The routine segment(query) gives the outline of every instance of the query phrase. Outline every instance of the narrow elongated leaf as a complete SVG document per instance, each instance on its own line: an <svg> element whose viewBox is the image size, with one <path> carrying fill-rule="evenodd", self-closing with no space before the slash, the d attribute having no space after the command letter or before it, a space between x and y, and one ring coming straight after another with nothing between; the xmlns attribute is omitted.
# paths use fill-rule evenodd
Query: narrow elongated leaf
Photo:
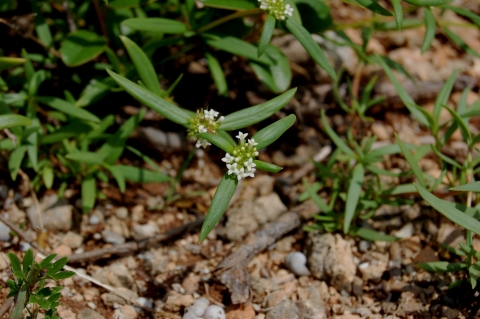
<svg viewBox="0 0 480 319"><path fill-rule="evenodd" d="M8 258L9 258L12 270L12 272L16 274L17 273L21 274L23 273L21 263L19 259L14 253L11 252L7 254Z"/></svg>
<svg viewBox="0 0 480 319"><path fill-rule="evenodd" d="M230 142L223 137L217 134L207 133L200 133L196 135L198 136L196 137L202 138L206 140L216 146L228 153L232 154L234 148Z"/></svg>
<svg viewBox="0 0 480 319"><path fill-rule="evenodd" d="M459 7L450 6L446 5L447 6L443 6L443 8L446 8L458 14L468 18L469 19L473 22L479 27L480 27L480 16L467 9Z"/></svg>
<svg viewBox="0 0 480 319"><path fill-rule="evenodd" d="M433 40L435 36L436 28L436 24L434 16L429 7L426 7L424 11L424 21L426 28L426 30L423 43L422 42L422 47L421 49L422 53L426 52L430 47Z"/></svg>
<svg viewBox="0 0 480 319"><path fill-rule="evenodd" d="M418 6L438 6L447 4L453 0L403 0L406 2L413 5Z"/></svg>
<svg viewBox="0 0 480 319"><path fill-rule="evenodd" d="M10 154L8 162L8 166L12 180L16 180L16 175L17 177L18 170L20 167L24 157L27 150L27 146L19 146Z"/></svg>
<svg viewBox="0 0 480 319"><path fill-rule="evenodd" d="M115 87L115 83L112 78L108 77L100 81L95 79L90 80L88 84L83 90L80 95L80 98L76 101L75 105L78 107L84 107L95 103L99 101L109 94L110 94L112 88Z"/></svg>
<svg viewBox="0 0 480 319"><path fill-rule="evenodd" d="M387 10L378 4L376 1L372 0L355 0L356 2L373 12L384 16L392 16L392 13Z"/></svg>
<svg viewBox="0 0 480 319"><path fill-rule="evenodd" d="M468 126L468 121L467 123L461 118L457 112L447 105L446 104L442 104L442 106L448 110L452 116L455 122L458 126L461 132L463 139L468 143L466 144L470 144L472 140L472 138L469 127Z"/></svg>
<svg viewBox="0 0 480 319"><path fill-rule="evenodd" d="M30 249L28 249L24 256L23 263L23 273L24 273L26 277L34 260L33 251Z"/></svg>
<svg viewBox="0 0 480 319"><path fill-rule="evenodd" d="M276 47L272 45L268 44L264 54L268 55L275 63L272 65L265 65L254 61L250 61L250 65L258 78L271 89L274 93L279 93L284 91L290 87L291 80L292 78L292 74L290 66L290 62L286 56Z"/></svg>
<svg viewBox="0 0 480 319"><path fill-rule="evenodd" d="M142 31L155 32L165 34L181 34L187 31L186 25L182 22L170 19L160 18L130 18L122 21L121 25L126 26L135 30Z"/></svg>
<svg viewBox="0 0 480 319"><path fill-rule="evenodd" d="M444 27L443 30L448 37L461 49L471 55L475 57L480 58L480 54L478 53L465 43L463 39L448 29L449 28Z"/></svg>
<svg viewBox="0 0 480 319"><path fill-rule="evenodd" d="M325 112L322 108L321 115L321 120L325 131L330 138L338 148L342 150L345 154L352 157L356 157L356 155L354 151L349 147L347 145L334 131L330 126L328 123L325 113Z"/></svg>
<svg viewBox="0 0 480 319"><path fill-rule="evenodd" d="M252 161L256 164L256 169L258 169L266 171L275 173L278 172L283 169L283 168L274 164L258 160L257 160Z"/></svg>
<svg viewBox="0 0 480 319"><path fill-rule="evenodd" d="M445 162L451 165L456 167L460 170L464 168L458 163L454 160L438 151L434 145L432 143L431 148L435 154L439 157Z"/></svg>
<svg viewBox="0 0 480 319"><path fill-rule="evenodd" d="M94 176L92 175L88 175L82 182L81 187L82 205L82 209L84 214L88 214L93 208L95 204L96 196L96 180Z"/></svg>
<svg viewBox="0 0 480 319"><path fill-rule="evenodd" d="M50 263L57 255L58 254L52 254L48 256L43 260L41 261L39 267L40 269L44 269L49 267Z"/></svg>
<svg viewBox="0 0 480 319"><path fill-rule="evenodd" d="M377 61L378 61L394 86L398 94L402 101L415 118L424 126L429 127L429 122L423 113L417 109L417 106L413 99L409 95L394 75L392 71L384 60L380 56L376 54Z"/></svg>
<svg viewBox="0 0 480 319"><path fill-rule="evenodd" d="M392 0L391 2L394 10L394 14L397 28L399 30L401 30L403 25L403 11L402 6L400 0Z"/></svg>
<svg viewBox="0 0 480 319"><path fill-rule="evenodd" d="M62 270L63 268L66 264L68 260L68 257L66 256L59 259L52 264L52 267L48 268L47 272L47 276L51 276Z"/></svg>
<svg viewBox="0 0 480 319"><path fill-rule="evenodd" d="M439 261L435 262L432 262L420 263L416 265L418 267L425 270L433 272L455 272L460 271L467 268L467 265L463 263L451 263L444 261Z"/></svg>
<svg viewBox="0 0 480 319"><path fill-rule="evenodd" d="M415 159L413 154L410 151L402 140L395 133L395 137L400 148L402 152L402 153L409 164L417 179L419 183L424 188L426 184L423 173L418 163Z"/></svg>
<svg viewBox="0 0 480 319"><path fill-rule="evenodd" d="M275 98L264 103L241 110L227 115L221 123L220 129L227 131L235 130L247 127L263 120L269 117L288 103L292 99L296 91L296 87L286 92Z"/></svg>
<svg viewBox="0 0 480 319"><path fill-rule="evenodd" d="M275 28L276 21L275 17L270 14L268 14L264 23L258 46L258 57L259 57L264 53L265 49L270 42L271 39Z"/></svg>
<svg viewBox="0 0 480 319"><path fill-rule="evenodd" d="M252 2L244 0L202 0L202 4L208 7L231 10L239 11L244 10L249 10L257 8L257 7L254 2Z"/></svg>
<svg viewBox="0 0 480 319"><path fill-rule="evenodd" d="M155 94L125 78L107 69L107 71L111 77L115 80L115 82L136 99L142 103L148 106L166 118L176 123L188 128L188 119L190 119L190 115L185 111L175 105L174 105L155 95Z"/></svg>
<svg viewBox="0 0 480 319"><path fill-rule="evenodd" d="M141 183L158 183L171 181L172 178L159 172L154 172L150 170L145 169L131 166L121 165L113 165L117 171L122 175L124 179L129 181Z"/></svg>
<svg viewBox="0 0 480 319"><path fill-rule="evenodd" d="M61 44L60 53L63 61L68 67L73 67L81 65L95 58L103 52L107 41L101 36L93 32L85 30L79 30L68 35Z"/></svg>
<svg viewBox="0 0 480 319"><path fill-rule="evenodd" d="M279 137L295 123L296 116L292 114L282 119L277 121L257 132L253 137L258 144L256 147L259 149L263 148L269 145L279 138Z"/></svg>
<svg viewBox="0 0 480 319"><path fill-rule="evenodd" d="M148 57L138 45L127 37L121 35L120 37L138 73L143 84L152 92L157 95L161 95L161 89L156 72Z"/></svg>
<svg viewBox="0 0 480 319"><path fill-rule="evenodd" d="M440 122L440 117L442 106L442 105L447 103L452 90L455 83L455 80L458 75L460 71L461 70L456 70L447 80L438 95L435 101L434 106L434 108L433 117L437 124L438 123Z"/></svg>
<svg viewBox="0 0 480 319"><path fill-rule="evenodd" d="M357 205L360 198L365 172L363 164L358 163L354 168L352 172L352 176L350 182L347 194L346 203L345 214L345 218L343 228L345 234L347 234L356 211Z"/></svg>
<svg viewBox="0 0 480 319"><path fill-rule="evenodd" d="M398 238L396 237L380 233L372 229L365 228L361 227L362 228L358 228L355 232L355 236L356 235L364 239L372 241L379 241L392 242L397 240Z"/></svg>
<svg viewBox="0 0 480 319"><path fill-rule="evenodd" d="M210 207L205 220L202 226L200 233L200 242L202 242L207 236L218 222L223 215L235 191L238 184L238 180L234 174L230 175L225 174L217 188L212 200Z"/></svg>
<svg viewBox="0 0 480 319"><path fill-rule="evenodd" d="M273 64L273 61L269 57L265 56L258 57L257 52L257 47L249 43L235 37L227 36L222 38L218 37L213 39L206 39L207 44L213 47L223 51L228 52L235 55L242 56L251 60L261 63L269 65Z"/></svg>
<svg viewBox="0 0 480 319"><path fill-rule="evenodd" d="M205 55L207 62L208 67L212 75L212 77L217 88L219 94L222 95L226 96L228 92L228 89L226 79L222 68L220 64L216 58L211 54L209 52L205 52Z"/></svg>
<svg viewBox="0 0 480 319"><path fill-rule="evenodd" d="M0 72L7 69L17 66L21 65L26 62L26 59L21 58L5 57L0 57Z"/></svg>
<svg viewBox="0 0 480 319"><path fill-rule="evenodd" d="M451 191L458 191L471 192L469 191L476 192L480 192L480 181L476 181L467 184L458 186L456 187L450 188Z"/></svg>
<svg viewBox="0 0 480 319"><path fill-rule="evenodd" d="M331 63L328 59L324 52L320 48L320 47L313 39L311 35L303 26L299 24L293 19L286 19L284 23L286 27L295 37L299 41L316 63L326 71L330 76L333 80L337 80L337 76L335 71Z"/></svg>
<svg viewBox="0 0 480 319"><path fill-rule="evenodd" d="M100 122L100 119L95 115L84 109L77 107L73 104L65 100L60 99L55 97L43 96L38 96L37 101L43 104L47 105L56 110L60 111L73 117L89 121L96 122Z"/></svg>
<svg viewBox="0 0 480 319"><path fill-rule="evenodd" d="M98 165L102 165L104 162L104 157L97 153L93 152L80 152L79 150L79 152L67 154L65 157L68 159L75 161L78 161L85 164Z"/></svg>
<svg viewBox="0 0 480 319"><path fill-rule="evenodd" d="M57 273L56 274L51 276L53 280L59 280L69 278L74 276L75 274L75 272L71 271L61 271Z"/></svg>
<svg viewBox="0 0 480 319"><path fill-rule="evenodd" d="M480 234L480 222L476 219L468 215L454 207L455 206L445 205L443 201L435 196L419 185L415 185L419 193L422 197L425 200L434 208L439 212L452 221L465 228L477 234Z"/></svg>
<svg viewBox="0 0 480 319"><path fill-rule="evenodd" d="M51 189L52 185L53 187L54 177L54 172L52 166L51 166L47 164L47 165L44 166L42 172L43 181L47 189Z"/></svg>
<svg viewBox="0 0 480 319"><path fill-rule="evenodd" d="M236 146L237 144L237 143L232 137L229 133L223 130L219 130L215 133L219 135L229 142L232 146Z"/></svg>
<svg viewBox="0 0 480 319"><path fill-rule="evenodd" d="M330 212L331 208L327 204L317 193L313 187L309 185L305 177L304 179L303 177L302 181L309 196L318 207L321 211L322 213L326 214Z"/></svg>
<svg viewBox="0 0 480 319"><path fill-rule="evenodd" d="M118 185L119 189L121 193L124 193L126 189L125 177L123 175L121 171L118 167L109 165L104 165L104 166L112 175L115 179Z"/></svg>
<svg viewBox="0 0 480 319"><path fill-rule="evenodd" d="M14 127L19 126L27 126L31 125L31 120L26 117L21 115L13 114L9 114L5 115L0 115L0 130L2 129Z"/></svg>

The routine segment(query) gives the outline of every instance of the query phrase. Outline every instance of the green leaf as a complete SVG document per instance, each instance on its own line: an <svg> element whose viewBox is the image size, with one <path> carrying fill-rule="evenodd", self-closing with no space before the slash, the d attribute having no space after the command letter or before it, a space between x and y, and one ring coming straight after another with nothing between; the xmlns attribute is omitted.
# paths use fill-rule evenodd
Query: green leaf
<svg viewBox="0 0 480 319"><path fill-rule="evenodd" d="M21 58L7 57L0 57L0 72L7 69L17 66L21 65L26 62L26 59Z"/></svg>
<svg viewBox="0 0 480 319"><path fill-rule="evenodd" d="M325 112L322 108L321 113L321 120L325 131L335 145L347 155L351 157L355 158L356 156L355 152L349 147L347 145L335 132L330 126L328 123L325 113Z"/></svg>
<svg viewBox="0 0 480 319"><path fill-rule="evenodd" d="M15 275L17 278L17 274L23 274L22 269L21 263L19 259L14 253L10 252L7 255L10 261L12 271ZM23 278L22 276L21 278Z"/></svg>
<svg viewBox="0 0 480 319"><path fill-rule="evenodd" d="M401 30L403 25L403 11L402 6L400 0L391 0L392 5L394 10L394 14L397 28L399 30Z"/></svg>
<svg viewBox="0 0 480 319"><path fill-rule="evenodd" d="M471 192L480 192L480 181L476 181L467 184L461 185L456 187L450 188L450 191L458 191Z"/></svg>
<svg viewBox="0 0 480 319"><path fill-rule="evenodd" d="M108 1L108 0L104 2L109 5L108 6L108 7L113 8L135 8L141 6L147 5L150 1L151 0L118 0Z"/></svg>
<svg viewBox="0 0 480 319"><path fill-rule="evenodd" d="M461 170L464 168L458 163L454 160L438 151L434 145L432 144L431 143L431 148L435 154L439 157L445 162Z"/></svg>
<svg viewBox="0 0 480 319"><path fill-rule="evenodd" d="M361 193L365 173L364 166L359 163L353 168L352 175L349 186L346 201L345 214L345 218L343 228L344 233L348 234L349 229L354 216Z"/></svg>
<svg viewBox="0 0 480 319"><path fill-rule="evenodd" d="M95 204L96 196L96 181L94 176L92 175L87 175L82 182L81 186L82 204L82 209L84 214L88 214L93 208Z"/></svg>
<svg viewBox="0 0 480 319"><path fill-rule="evenodd" d="M172 178L159 172L155 172L150 170L145 169L131 166L121 165L115 165L111 166L116 168L122 175L124 179L129 181L141 183L155 183L168 182L172 180Z"/></svg>
<svg viewBox="0 0 480 319"><path fill-rule="evenodd" d="M75 67L91 61L101 54L105 50L106 41L103 37L93 32L85 30L81 30L70 33L63 41L60 50L60 54L63 61L68 67Z"/></svg>
<svg viewBox="0 0 480 319"><path fill-rule="evenodd" d="M61 271L55 274L50 277L54 280L59 280L69 278L74 276L75 274L75 272L71 271Z"/></svg>
<svg viewBox="0 0 480 319"><path fill-rule="evenodd" d="M438 95L435 101L434 106L433 117L437 124L438 123L440 122L440 117L442 106L442 105L447 103L452 90L455 83L455 80L458 75L460 71L461 70L456 70L447 80Z"/></svg>
<svg viewBox="0 0 480 319"><path fill-rule="evenodd" d="M388 235L380 233L372 229L364 228L360 227L362 228L358 228L355 232L355 235L366 240L373 241L379 241L392 242L397 240L398 238Z"/></svg>
<svg viewBox="0 0 480 319"><path fill-rule="evenodd" d="M276 173L283 169L283 168L274 164L258 160L257 160L252 161L256 164L256 168L264 171Z"/></svg>
<svg viewBox="0 0 480 319"><path fill-rule="evenodd" d="M207 62L208 67L212 75L212 77L217 88L219 94L225 96L226 96L228 92L228 88L225 76L222 68L220 64L216 58L211 54L207 51L206 50L205 55Z"/></svg>
<svg viewBox="0 0 480 319"><path fill-rule="evenodd" d="M257 132L253 137L258 144L256 147L259 149L266 147L275 141L287 130L295 123L296 119L295 115L292 114L282 119L277 121Z"/></svg>
<svg viewBox="0 0 480 319"><path fill-rule="evenodd" d="M59 259L52 264L52 267L48 268L47 272L47 276L52 276L59 272L59 271L63 269L63 268L66 264L68 260L68 256L67 258L66 256Z"/></svg>
<svg viewBox="0 0 480 319"><path fill-rule="evenodd" d="M468 230L480 235L480 222L474 218L470 216L459 210L453 206L447 205L440 199L436 197L425 189L419 185L415 185L422 198L428 202L435 209L453 222L454 222Z"/></svg>
<svg viewBox="0 0 480 319"><path fill-rule="evenodd" d="M160 18L131 18L124 20L121 24L122 26L126 26L132 29L140 31L144 31L160 33L165 34L181 34L187 31L187 28L185 24L179 21L170 19Z"/></svg>
<svg viewBox="0 0 480 319"><path fill-rule="evenodd" d="M112 88L115 87L115 83L112 78L108 77L107 78L100 80L95 79L91 79L87 86L83 90L80 95L80 98L76 101L75 105L78 107L83 107L88 106L95 103L99 101L110 93Z"/></svg>
<svg viewBox="0 0 480 319"><path fill-rule="evenodd" d="M115 179L117 183L121 193L124 193L126 189L126 186L125 179L120 169L117 167L116 166L104 165L104 166L112 175Z"/></svg>
<svg viewBox="0 0 480 319"><path fill-rule="evenodd" d="M371 11L380 15L387 16L392 16L392 13L387 10L381 6L374 0L354 0L358 3Z"/></svg>
<svg viewBox="0 0 480 319"><path fill-rule="evenodd" d="M212 200L210 207L200 232L200 242L202 242L207 236L218 222L223 215L230 201L233 196L235 191L238 184L238 180L234 174L230 175L225 174L217 188Z"/></svg>
<svg viewBox="0 0 480 319"><path fill-rule="evenodd" d="M437 6L444 5L452 1L453 0L403 0L406 2L413 5L418 6Z"/></svg>
<svg viewBox="0 0 480 319"><path fill-rule="evenodd" d="M16 298L15 306L11 314L10 315L9 319L21 319L22 315L25 305L27 293L27 285L22 285L22 286Z"/></svg>
<svg viewBox="0 0 480 319"><path fill-rule="evenodd" d="M217 49L250 59L250 60L269 65L273 64L273 61L269 57L265 56L258 57L257 52L257 47L249 43L235 37L229 36L220 38L220 37L211 38L207 38L206 41L207 44Z"/></svg>
<svg viewBox="0 0 480 319"><path fill-rule="evenodd" d="M104 157L99 154L95 152L86 152L78 151L74 153L70 153L65 156L66 158L71 160L80 162L89 165L103 165L104 163Z"/></svg>
<svg viewBox="0 0 480 319"><path fill-rule="evenodd" d="M272 65L265 65L254 61L250 61L250 65L258 78L271 89L275 93L284 91L290 87L291 80L292 78L292 74L290 66L290 62L286 56L276 47L272 45L268 44L266 50L266 55L276 62Z"/></svg>
<svg viewBox="0 0 480 319"><path fill-rule="evenodd" d="M422 53L426 52L430 47L433 40L435 36L436 30L436 24L434 16L429 7L425 7L424 14L424 21L426 28L426 30L424 40L422 44L422 48L421 49Z"/></svg>
<svg viewBox="0 0 480 319"><path fill-rule="evenodd" d="M39 4L35 2L33 3L32 4L32 10L34 13L34 20L35 30L37 34L37 36L41 43L46 47L51 47L53 43L53 38L50 29L49 25L45 20L41 9Z"/></svg>
<svg viewBox="0 0 480 319"><path fill-rule="evenodd" d="M39 269L44 269L48 267L49 267L50 263L57 255L58 254L52 254L48 256L43 260L41 261L39 265Z"/></svg>
<svg viewBox="0 0 480 319"><path fill-rule="evenodd" d="M309 185L305 177L304 179L303 177L302 181L309 196L322 212L327 214L331 212L331 209L327 204L317 193L312 186Z"/></svg>
<svg viewBox="0 0 480 319"><path fill-rule="evenodd" d="M461 118L457 112L447 105L446 104L442 104L442 106L448 110L452 116L454 121L458 126L459 128L463 138L469 145L472 140L472 137L467 123Z"/></svg>
<svg viewBox="0 0 480 319"><path fill-rule="evenodd" d="M187 112L157 96L153 93L144 88L117 74L107 69L107 71L111 77L115 80L115 82L124 89L137 100L146 105L166 118L176 123L188 128L188 121L191 116Z"/></svg>
<svg viewBox="0 0 480 319"><path fill-rule="evenodd" d="M200 133L195 135L198 137L206 140L216 146L228 153L232 155L234 148L230 142L221 136L217 134L207 133Z"/></svg>
<svg viewBox="0 0 480 319"><path fill-rule="evenodd" d="M0 115L0 130L7 128L9 128L19 126L29 126L32 124L30 120L26 117L21 115L15 114L9 114L5 115Z"/></svg>
<svg viewBox="0 0 480 319"><path fill-rule="evenodd" d="M467 268L467 265L463 263L451 263L444 261L435 261L437 262L432 262L420 263L416 265L418 267L425 270L433 272L455 272L460 271Z"/></svg>
<svg viewBox="0 0 480 319"><path fill-rule="evenodd" d="M465 43L462 38L457 35L445 27L444 26L443 30L448 37L449 38L461 49L471 55L475 57L480 58L480 54L478 53Z"/></svg>
<svg viewBox="0 0 480 319"><path fill-rule="evenodd" d="M312 37L304 27L292 19L286 19L284 23L286 27L295 37L299 41L316 63L322 67L330 76L334 81L337 79L336 73L331 63L318 44L314 41Z"/></svg>
<svg viewBox="0 0 480 319"><path fill-rule="evenodd" d="M399 138L397 134L395 134L395 137L398 144L402 152L402 153L409 164L415 176L416 176L419 183L422 187L426 187L426 183L423 174L420 167L418 163L415 159L414 156L407 147L403 141Z"/></svg>
<svg viewBox="0 0 480 319"><path fill-rule="evenodd" d="M152 92L157 95L160 95L162 90L161 89L157 75L154 68L146 54L143 51L138 45L127 37L121 35L120 37L138 73L143 84Z"/></svg>
<svg viewBox="0 0 480 319"><path fill-rule="evenodd" d="M18 146L10 155L8 161L8 166L12 180L15 180L19 169L23 160L24 157L27 150L27 146Z"/></svg>
<svg viewBox="0 0 480 319"><path fill-rule="evenodd" d="M54 109L64 113L73 117L88 121L96 122L100 122L100 119L95 115L84 109L77 107L73 104L65 100L60 99L55 97L45 96L37 96L37 101L41 103L49 106Z"/></svg>
<svg viewBox="0 0 480 319"><path fill-rule="evenodd" d="M23 271L25 275L26 277L34 260L33 251L30 249L28 249L24 256L23 263Z"/></svg>
<svg viewBox="0 0 480 319"><path fill-rule="evenodd" d="M442 7L450 10L469 19L473 22L479 27L480 27L480 16L467 9L464 8L451 6L446 5Z"/></svg>
<svg viewBox="0 0 480 319"><path fill-rule="evenodd" d="M417 106L413 99L409 95L394 75L392 71L387 64L379 55L375 54L378 62L382 67L384 71L394 86L398 94L402 101L414 117L424 126L429 127L429 123L427 119L423 113L417 109Z"/></svg>
<svg viewBox="0 0 480 319"><path fill-rule="evenodd" d="M279 96L264 103L241 110L230 114L225 117L220 126L221 130L229 131L234 130L241 129L259 122L269 117L288 103L292 99L296 91L296 87L284 93Z"/></svg>
<svg viewBox="0 0 480 319"><path fill-rule="evenodd" d="M208 7L231 10L240 11L245 10L249 10L257 8L256 4L249 1L243 0L202 0L202 4Z"/></svg>
<svg viewBox="0 0 480 319"><path fill-rule="evenodd" d="M262 54L263 54L272 37L275 27L276 21L275 17L270 14L268 14L265 21L263 26L261 35L259 40L258 49L257 53L259 58Z"/></svg>

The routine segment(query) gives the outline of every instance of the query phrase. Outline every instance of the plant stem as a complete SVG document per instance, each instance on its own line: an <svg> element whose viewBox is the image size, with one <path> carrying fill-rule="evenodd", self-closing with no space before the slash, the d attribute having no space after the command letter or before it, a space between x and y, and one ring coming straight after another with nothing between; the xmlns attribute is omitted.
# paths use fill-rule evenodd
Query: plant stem
<svg viewBox="0 0 480 319"><path fill-rule="evenodd" d="M261 14L265 11L259 8L255 9L240 11L238 11L234 13L211 22L200 28L195 32L198 34L203 33L224 23L234 19L251 15Z"/></svg>

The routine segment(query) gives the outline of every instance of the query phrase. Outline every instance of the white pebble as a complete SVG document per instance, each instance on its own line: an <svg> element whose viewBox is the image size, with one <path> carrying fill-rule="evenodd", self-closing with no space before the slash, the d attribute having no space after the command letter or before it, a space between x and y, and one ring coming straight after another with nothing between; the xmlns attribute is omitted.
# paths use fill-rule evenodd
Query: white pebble
<svg viewBox="0 0 480 319"><path fill-rule="evenodd" d="M201 319L203 318L199 317L193 313L191 312L187 312L183 315L182 319Z"/></svg>
<svg viewBox="0 0 480 319"><path fill-rule="evenodd" d="M225 319L226 317L225 312L223 308L215 305L211 305L205 310L204 319Z"/></svg>
<svg viewBox="0 0 480 319"><path fill-rule="evenodd" d="M153 306L153 302L148 299L143 297L139 297L137 300L138 304L139 304L147 308L152 308Z"/></svg>
<svg viewBox="0 0 480 319"><path fill-rule="evenodd" d="M306 262L307 260L305 255L301 252L293 252L289 254L288 254L285 259L285 263L288 269L294 273L294 274L299 276L306 275L306 276L310 275L310 271L309 270L306 266Z"/></svg>

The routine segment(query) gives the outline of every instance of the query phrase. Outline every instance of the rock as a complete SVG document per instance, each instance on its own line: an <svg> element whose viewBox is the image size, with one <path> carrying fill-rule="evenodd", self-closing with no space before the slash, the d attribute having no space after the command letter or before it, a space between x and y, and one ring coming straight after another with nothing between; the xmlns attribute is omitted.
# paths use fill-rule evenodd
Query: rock
<svg viewBox="0 0 480 319"><path fill-rule="evenodd" d="M173 290L169 290L167 300L165 304L165 308L173 312L177 312L181 309L185 307L187 307L193 304L194 300L192 295L183 295L178 293Z"/></svg>
<svg viewBox="0 0 480 319"><path fill-rule="evenodd" d="M375 282L379 282L383 274L387 269L389 259L388 255L375 252L370 252L366 254L370 261L360 264L358 268L359 268L361 274L364 281L371 280Z"/></svg>
<svg viewBox="0 0 480 319"><path fill-rule="evenodd" d="M58 313L58 316L63 319L77 319L77 316L68 308L62 305L61 305L56 308Z"/></svg>
<svg viewBox="0 0 480 319"><path fill-rule="evenodd" d="M148 223L146 224L135 224L133 227L132 232L132 236L136 241L154 237L157 232L158 232L158 229L157 225Z"/></svg>
<svg viewBox="0 0 480 319"><path fill-rule="evenodd" d="M455 248L459 248L459 243L465 240L464 231L458 227L449 222L442 222L438 230L437 237L437 242L451 246Z"/></svg>
<svg viewBox="0 0 480 319"><path fill-rule="evenodd" d="M309 238L310 243L308 261L309 268L313 276L322 280L326 279L339 291L344 290L351 291L351 285L354 279L356 269L350 244L339 235L328 234L310 233Z"/></svg>
<svg viewBox="0 0 480 319"><path fill-rule="evenodd" d="M287 207L283 203L277 193L270 193L270 194L257 198L254 203L255 207L254 208L253 216L258 223L262 225L268 222L276 219L279 215L287 210Z"/></svg>
<svg viewBox="0 0 480 319"><path fill-rule="evenodd" d="M257 189L260 196L268 195L268 194L272 193L274 188L275 178L269 175L262 175L257 177L252 181L254 181L254 185L253 186Z"/></svg>
<svg viewBox="0 0 480 319"><path fill-rule="evenodd" d="M254 214L254 205L252 201L242 201L239 206L236 206L226 211L228 218L226 225L226 235L229 240L234 241L241 241L245 237L247 233L251 232L257 229L259 225L252 215Z"/></svg>
<svg viewBox="0 0 480 319"><path fill-rule="evenodd" d="M101 298L106 306L113 306L116 304L123 305L131 303L122 297L121 297L116 294L112 293L105 293L101 295ZM137 293L129 289L121 287L120 287L116 290L130 300L137 300L138 296Z"/></svg>
<svg viewBox="0 0 480 319"><path fill-rule="evenodd" d="M299 310L297 304L291 300L282 300L281 302L270 311L266 314L266 319L287 319L298 318L299 316Z"/></svg>
<svg viewBox="0 0 480 319"><path fill-rule="evenodd" d="M296 275L301 276L307 276L311 275L309 270L306 266L306 256L301 252L293 252L289 254L288 254L285 259L285 263L286 267Z"/></svg>
<svg viewBox="0 0 480 319"><path fill-rule="evenodd" d="M61 243L73 249L79 248L82 245L83 241L83 237L73 232L70 231L65 234L61 240Z"/></svg>
<svg viewBox="0 0 480 319"><path fill-rule="evenodd" d="M211 305L207 307L204 314L204 319L226 319L226 315L224 310L222 307L215 305Z"/></svg>
<svg viewBox="0 0 480 319"><path fill-rule="evenodd" d="M199 284L200 278L196 275L192 273L191 273L183 280L182 285L185 291L185 293L189 294L193 294L195 292L199 289Z"/></svg>
<svg viewBox="0 0 480 319"><path fill-rule="evenodd" d="M83 293L83 295L86 301L92 301L98 298L99 294L99 290L95 288L91 287L92 288L84 288Z"/></svg>
<svg viewBox="0 0 480 319"><path fill-rule="evenodd" d="M115 216L120 219L123 220L127 218L129 213L127 208L125 207L120 207L115 210Z"/></svg>
<svg viewBox="0 0 480 319"><path fill-rule="evenodd" d="M101 234L101 235L106 243L110 243L116 245L122 244L125 243L126 239L122 235L107 229L104 229Z"/></svg>
<svg viewBox="0 0 480 319"><path fill-rule="evenodd" d="M0 253L0 271L4 270L10 267L10 262L7 255L5 253L1 252Z"/></svg>
<svg viewBox="0 0 480 319"><path fill-rule="evenodd" d="M140 297L136 300L139 305L140 305L147 308L153 308L153 303L152 301L148 299L143 297Z"/></svg>
<svg viewBox="0 0 480 319"><path fill-rule="evenodd" d="M253 308L252 303L246 303L248 304L233 305L228 307L227 310L226 319L255 319L255 311Z"/></svg>
<svg viewBox="0 0 480 319"><path fill-rule="evenodd" d="M146 252L141 259L143 259L145 269L146 269L148 273L152 276L156 276L157 274L166 273L168 270L168 265L170 261L169 257L161 253L158 253Z"/></svg>
<svg viewBox="0 0 480 319"><path fill-rule="evenodd" d="M252 278L251 281L251 288L253 292L253 301L256 302L262 302L267 294L280 289L280 285L273 279L269 278Z"/></svg>
<svg viewBox="0 0 480 319"><path fill-rule="evenodd" d="M121 235L126 238L130 238L130 232L128 227L125 221L121 220L114 216L111 217L106 220L106 229L110 230L116 233Z"/></svg>
<svg viewBox="0 0 480 319"><path fill-rule="evenodd" d="M13 223L19 225L17 224L23 223L26 221L26 217L27 215L24 211L19 209L15 204L13 204L8 214L8 217L9 221Z"/></svg>
<svg viewBox="0 0 480 319"><path fill-rule="evenodd" d="M379 140L388 140L392 137L393 133L391 127L386 128L388 127L387 126L381 122L376 122L372 124L371 129L374 135L378 137Z"/></svg>
<svg viewBox="0 0 480 319"><path fill-rule="evenodd" d="M412 223L407 223L400 229L396 231L392 232L392 235L396 237L401 238L403 239L412 237L414 233L414 227Z"/></svg>
<svg viewBox="0 0 480 319"><path fill-rule="evenodd" d="M310 284L306 289L307 297L302 301L303 311L303 315L305 319L326 319L327 317L325 303L321 297L320 290L316 287Z"/></svg>
<svg viewBox="0 0 480 319"><path fill-rule="evenodd" d="M69 247L65 245L60 245L56 247L53 252L54 253L60 256L68 256L72 254L72 249Z"/></svg>
<svg viewBox="0 0 480 319"><path fill-rule="evenodd" d="M128 305L124 305L114 310L114 318L129 319L136 319L138 315L136 311L133 306Z"/></svg>
<svg viewBox="0 0 480 319"><path fill-rule="evenodd" d="M104 222L104 217L102 212L98 210L93 210L95 211L92 211L89 217L89 224L92 225L96 225Z"/></svg>
<svg viewBox="0 0 480 319"><path fill-rule="evenodd" d="M123 264L119 262L116 262L107 267L101 268L96 271L93 276L96 279L107 284L109 284L115 287L121 287L130 288L133 286L134 280L127 267Z"/></svg>
<svg viewBox="0 0 480 319"><path fill-rule="evenodd" d="M78 319L104 319L106 318L94 310L89 308L84 308L80 313L78 316Z"/></svg>
<svg viewBox="0 0 480 319"><path fill-rule="evenodd" d="M0 220L0 241L7 242L9 241L11 237L10 236L10 228L2 222Z"/></svg>
<svg viewBox="0 0 480 319"><path fill-rule="evenodd" d="M62 206L54 207L45 211L43 214L43 220L45 228L52 230L65 231L69 231L72 227L73 221L72 216L73 218L73 206L69 205L64 205Z"/></svg>
<svg viewBox="0 0 480 319"><path fill-rule="evenodd" d="M276 242L276 244L275 248L278 252L282 252L287 253L292 251L292 244L295 243L296 239L292 236L287 236Z"/></svg>
<svg viewBox="0 0 480 319"><path fill-rule="evenodd" d="M194 304L186 308L186 313L184 313L189 315L185 317L182 318L185 319L201 317L204 315L205 311L210 304L209 300L203 297L196 300L195 300Z"/></svg>
<svg viewBox="0 0 480 319"><path fill-rule="evenodd" d="M351 314L345 314L341 315L337 315L332 318L334 319L361 319L361 317L357 315Z"/></svg>
<svg viewBox="0 0 480 319"><path fill-rule="evenodd" d="M264 302L267 308L274 307L280 302L283 300L290 299L293 294L294 294L296 290L296 286L294 282L286 282L282 287L282 288L269 294L265 299Z"/></svg>

